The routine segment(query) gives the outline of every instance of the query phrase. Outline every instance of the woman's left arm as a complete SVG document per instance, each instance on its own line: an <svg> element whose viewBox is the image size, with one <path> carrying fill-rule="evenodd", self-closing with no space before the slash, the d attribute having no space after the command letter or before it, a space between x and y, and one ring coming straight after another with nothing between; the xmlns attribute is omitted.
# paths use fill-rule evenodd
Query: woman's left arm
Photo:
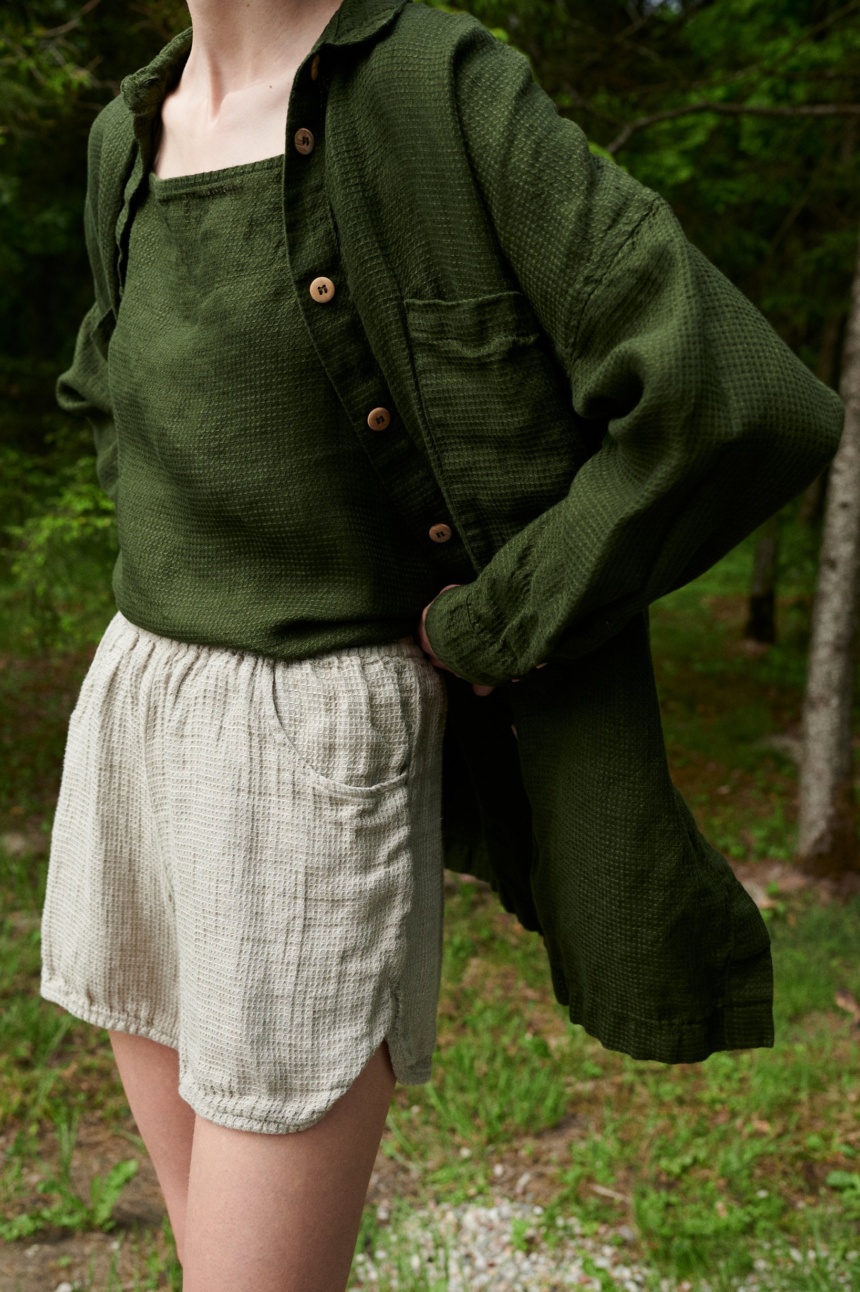
<svg viewBox="0 0 860 1292"><path fill-rule="evenodd" d="M600 646L650 603L704 572L815 478L835 454L844 421L843 401L799 360L758 310L687 238L667 202L612 162L591 153L581 128L563 117L533 78L527 58L476 24L461 41L456 80L464 141L504 253L558 354L563 355L575 412L592 423L601 447L579 468L565 497L506 541L472 582L448 591L431 604L424 624L434 652L455 674L491 686L526 673L551 655L573 659Z"/></svg>

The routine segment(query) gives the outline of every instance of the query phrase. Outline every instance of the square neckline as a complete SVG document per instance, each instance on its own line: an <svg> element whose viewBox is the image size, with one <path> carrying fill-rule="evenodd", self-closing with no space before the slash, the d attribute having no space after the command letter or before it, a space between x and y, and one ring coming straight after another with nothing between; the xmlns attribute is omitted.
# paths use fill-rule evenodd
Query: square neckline
<svg viewBox="0 0 860 1292"><path fill-rule="evenodd" d="M282 163L285 154L282 152L256 161L240 163L227 167L175 176L159 177L152 169L148 173L149 190L160 199L182 195L188 192L205 191L211 189L219 189L233 179L238 179L247 173L262 170L274 169L276 163Z"/></svg>

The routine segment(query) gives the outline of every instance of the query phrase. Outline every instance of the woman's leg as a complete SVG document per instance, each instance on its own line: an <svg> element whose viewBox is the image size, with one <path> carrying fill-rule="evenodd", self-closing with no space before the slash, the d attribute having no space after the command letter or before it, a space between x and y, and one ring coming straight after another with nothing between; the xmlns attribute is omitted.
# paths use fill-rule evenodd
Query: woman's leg
<svg viewBox="0 0 860 1292"><path fill-rule="evenodd" d="M109 1031L111 1044L129 1105L156 1172L168 1212L180 1262L183 1258L185 1217L195 1118L195 1113L178 1093L178 1055L176 1050L144 1037L117 1031Z"/></svg>
<svg viewBox="0 0 860 1292"><path fill-rule="evenodd" d="M194 1133L185 1231L183 1292L345 1292L366 1194L395 1083L387 1044L384 1040L355 1081L319 1122L303 1131L272 1134L229 1129L197 1116Z"/></svg>

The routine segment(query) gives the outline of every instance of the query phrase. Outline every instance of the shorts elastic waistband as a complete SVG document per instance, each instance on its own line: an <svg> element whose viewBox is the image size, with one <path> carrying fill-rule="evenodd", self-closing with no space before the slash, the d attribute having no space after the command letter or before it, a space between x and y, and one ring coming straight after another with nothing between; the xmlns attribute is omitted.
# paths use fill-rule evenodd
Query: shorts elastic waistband
<svg viewBox="0 0 860 1292"><path fill-rule="evenodd" d="M239 656L244 655L289 663L304 660L323 660L334 657L357 656L367 658L394 657L429 659L412 634L387 641L357 644L334 648L311 655L294 657L270 655L228 645L186 641L159 634L134 623L118 610L113 621L114 628L129 632L153 643L199 652L225 653Z"/></svg>

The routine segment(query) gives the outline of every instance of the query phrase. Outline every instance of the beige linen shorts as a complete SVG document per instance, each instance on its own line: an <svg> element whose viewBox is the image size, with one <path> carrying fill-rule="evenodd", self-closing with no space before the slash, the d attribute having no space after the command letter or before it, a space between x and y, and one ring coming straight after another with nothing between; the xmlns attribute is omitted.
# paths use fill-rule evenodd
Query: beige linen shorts
<svg viewBox="0 0 860 1292"><path fill-rule="evenodd" d="M139 628L117 612L98 646L71 717L53 831L42 920L41 995L96 1026L147 1036L179 1051L179 1093L199 1115L224 1126L260 1132L295 1132L316 1123L347 1089L385 1037L398 1082L417 1085L431 1078L442 955L444 875L441 824L441 763L447 696L443 678L412 637L286 661L243 651L178 642Z"/></svg>

